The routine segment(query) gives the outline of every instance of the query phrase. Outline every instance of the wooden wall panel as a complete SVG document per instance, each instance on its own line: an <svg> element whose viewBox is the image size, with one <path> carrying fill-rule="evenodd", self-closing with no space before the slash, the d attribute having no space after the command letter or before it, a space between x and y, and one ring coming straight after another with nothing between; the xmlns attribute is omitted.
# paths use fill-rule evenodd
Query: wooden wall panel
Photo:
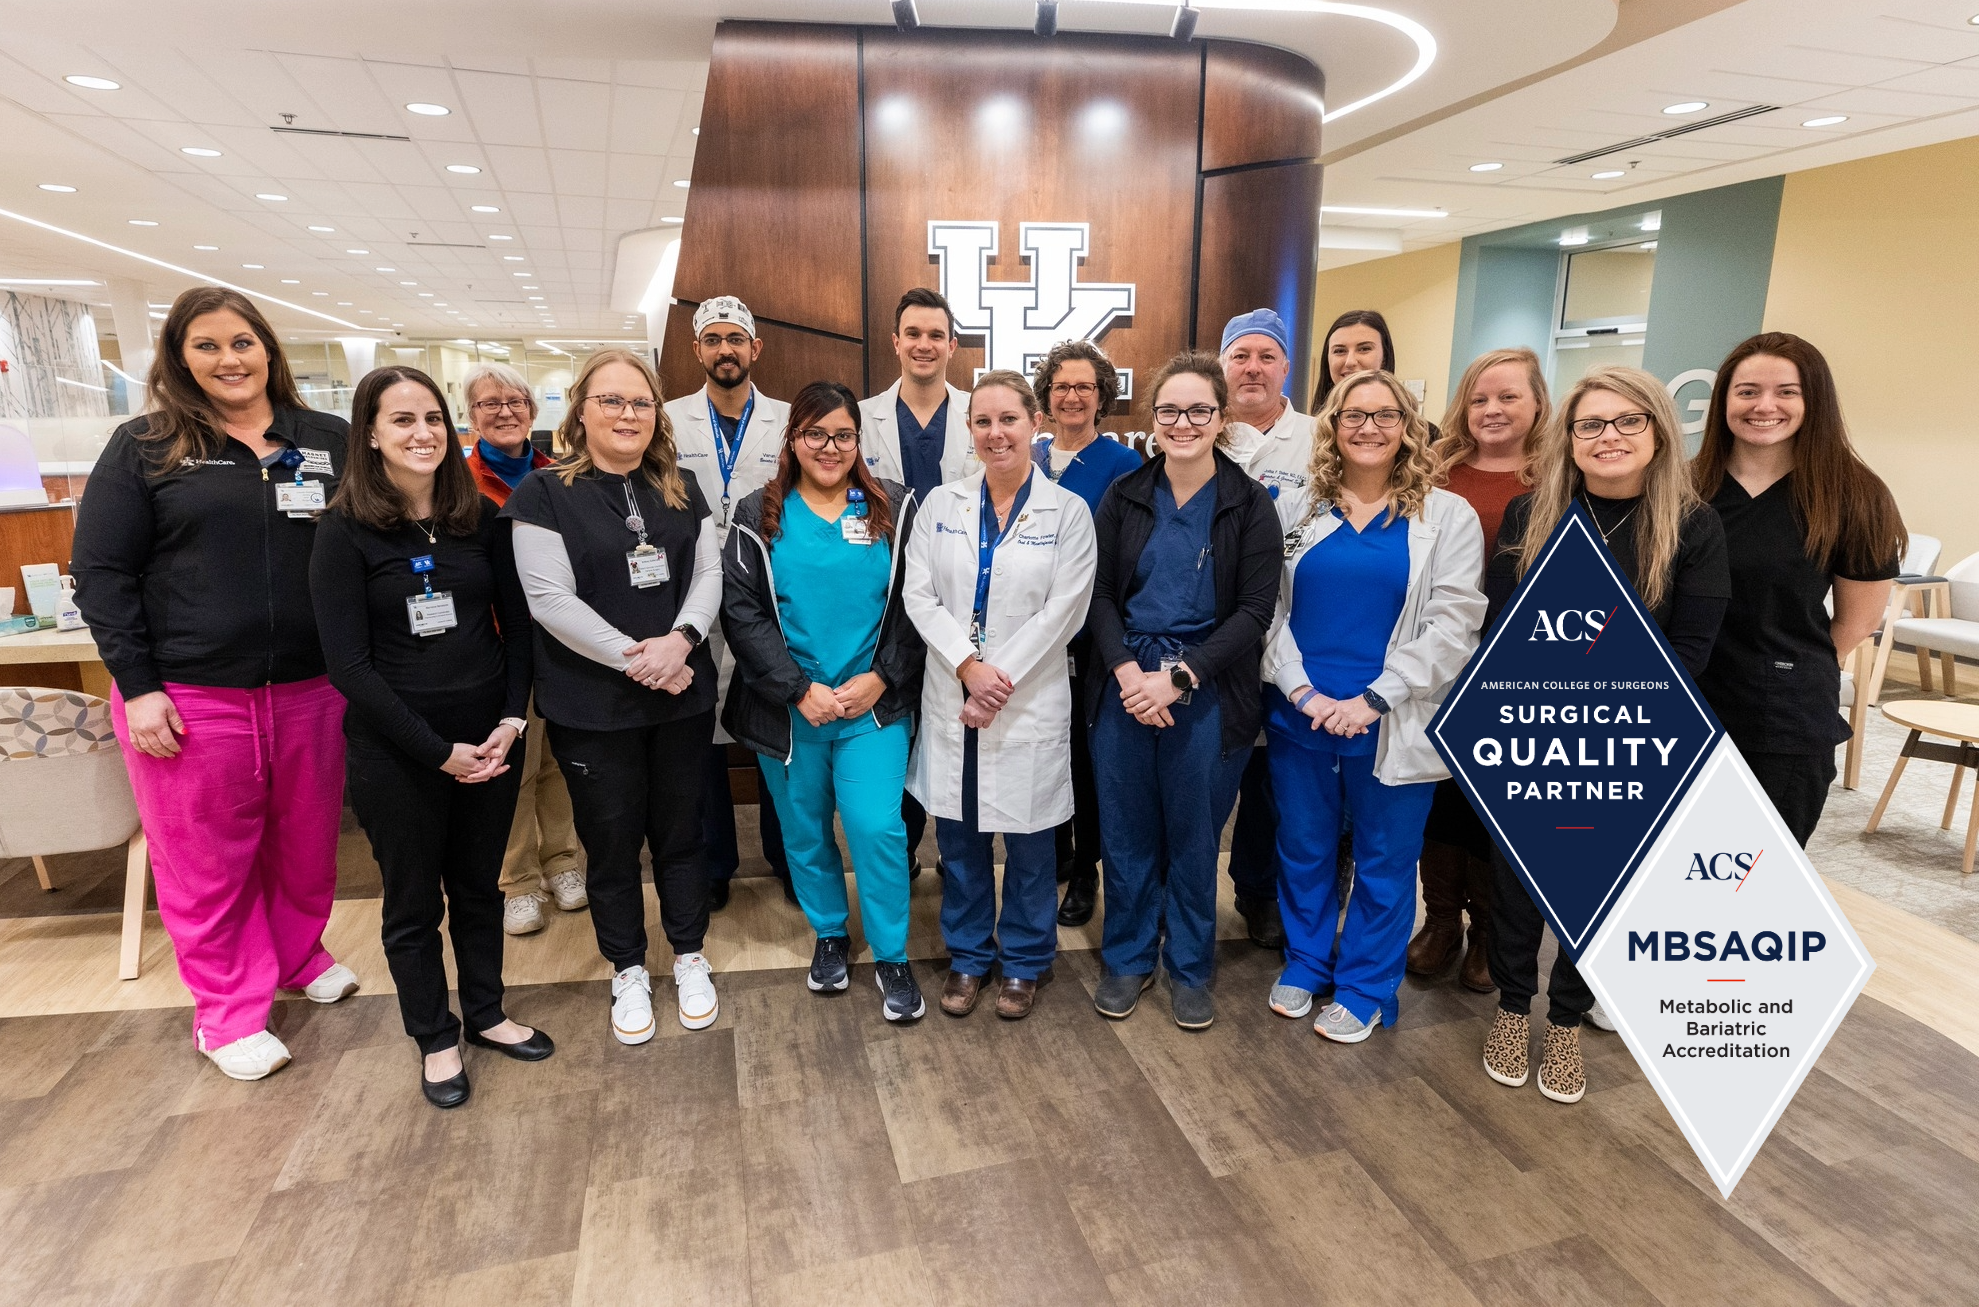
<svg viewBox="0 0 1979 1307"><path fill-rule="evenodd" d="M818 380L837 381L862 394L864 362L861 344L758 319L757 327L764 344L763 354L752 371L752 379L765 394L788 402L803 386ZM663 353L662 384L669 399L700 389L707 379L686 344L692 337L691 320L695 305L678 303L669 308L668 347Z"/></svg>
<svg viewBox="0 0 1979 1307"><path fill-rule="evenodd" d="M858 85L858 28L792 24L722 23L716 30L673 294L691 302L726 293L741 296L757 315L858 339L861 335L861 250Z"/></svg>
<svg viewBox="0 0 1979 1307"><path fill-rule="evenodd" d="M1202 168L1205 172L1269 162L1316 159L1320 153L1323 77L1311 61L1287 51L1248 43L1210 42L1206 47L1203 86L1203 117Z"/></svg>
<svg viewBox="0 0 1979 1307"><path fill-rule="evenodd" d="M1274 307L1290 326L1294 352L1291 395L1301 407L1310 390L1310 342L1315 288L1321 170L1316 162L1246 170L1205 177L1202 183L1202 229L1195 334L1203 348L1216 349L1224 322L1234 315L1260 307Z"/></svg>

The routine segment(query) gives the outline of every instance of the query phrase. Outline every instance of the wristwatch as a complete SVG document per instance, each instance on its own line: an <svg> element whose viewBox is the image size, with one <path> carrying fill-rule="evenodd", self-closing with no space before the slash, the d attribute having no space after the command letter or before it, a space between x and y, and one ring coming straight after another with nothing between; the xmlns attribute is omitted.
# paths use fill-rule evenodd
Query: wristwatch
<svg viewBox="0 0 1979 1307"><path fill-rule="evenodd" d="M679 633L685 636L691 648L699 646L705 638L701 632L690 623L682 623L674 628L674 633Z"/></svg>
<svg viewBox="0 0 1979 1307"><path fill-rule="evenodd" d="M498 725L505 725L511 727L519 739L526 732L527 722L523 717L506 717L499 720Z"/></svg>
<svg viewBox="0 0 1979 1307"><path fill-rule="evenodd" d="M1385 699L1370 688L1363 692L1362 698L1378 714L1385 715L1391 711L1391 707Z"/></svg>
<svg viewBox="0 0 1979 1307"><path fill-rule="evenodd" d="M1179 691L1187 692L1195 688L1195 681L1188 669L1180 663L1170 669L1171 684Z"/></svg>

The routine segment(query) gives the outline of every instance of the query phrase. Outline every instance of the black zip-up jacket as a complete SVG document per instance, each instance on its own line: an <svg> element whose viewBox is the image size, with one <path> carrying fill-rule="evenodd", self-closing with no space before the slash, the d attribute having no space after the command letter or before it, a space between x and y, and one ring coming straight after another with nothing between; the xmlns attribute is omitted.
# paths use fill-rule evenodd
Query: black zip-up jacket
<svg viewBox="0 0 1979 1307"><path fill-rule="evenodd" d="M789 653L778 609L768 550L760 535L764 491L759 489L737 503L723 554L724 585L721 624L736 665L721 722L731 737L758 753L786 762L791 754L793 736L789 712L803 697L812 682ZM918 711L926 647L904 611L904 545L911 532L916 509L915 497L897 481L879 480L892 505L895 525L892 547L892 577L871 670L879 674L887 685L872 710L882 728Z"/></svg>
<svg viewBox="0 0 1979 1307"><path fill-rule="evenodd" d="M1275 614L1283 559L1283 538L1270 494L1218 449L1213 483L1204 489L1216 495L1211 533L1216 626L1201 643L1184 651L1182 660L1201 682L1214 682L1221 716L1221 752L1226 755L1255 742L1261 723L1263 697L1261 677L1262 644ZM1108 489L1095 516L1098 562L1088 624L1093 650L1092 670L1087 679L1085 711L1089 725L1096 720L1104 695L1119 693L1113 668L1138 659L1126 647L1124 613L1142 552L1155 525L1154 497L1167 460L1159 454L1143 467L1116 480Z"/></svg>
<svg viewBox="0 0 1979 1307"><path fill-rule="evenodd" d="M276 506L275 481L294 481L294 470L262 467L249 447L229 437L212 458L157 475L158 449L140 438L150 421L141 416L117 428L90 474L78 512L71 570L77 581L76 601L108 669L126 699L161 690L167 681L235 689L301 681L326 674L309 588L309 567L316 531L314 518L291 518ZM345 463L348 424L333 414L278 407L266 437L288 442L304 453L303 479L323 483L326 500L334 494Z"/></svg>

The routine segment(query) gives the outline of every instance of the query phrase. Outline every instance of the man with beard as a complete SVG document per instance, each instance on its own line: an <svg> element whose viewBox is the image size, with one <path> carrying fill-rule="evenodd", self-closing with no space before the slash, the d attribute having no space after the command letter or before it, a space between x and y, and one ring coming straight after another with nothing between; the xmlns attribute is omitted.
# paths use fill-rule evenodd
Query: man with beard
<svg viewBox="0 0 1979 1307"><path fill-rule="evenodd" d="M704 498L714 513L718 538L725 543L734 505L767 482L775 472L790 405L762 394L749 379L763 348L748 307L731 295L703 300L693 315L693 352L709 379L702 389L665 404L681 470L695 477ZM728 902L731 880L739 865L735 820L728 782L727 737L718 724L708 758L702 809L702 831L709 876L711 910L721 910ZM771 803L759 804L759 828L764 854L782 881L786 897L794 901L781 835ZM735 667L718 627L705 633L718 670L718 717Z"/></svg>

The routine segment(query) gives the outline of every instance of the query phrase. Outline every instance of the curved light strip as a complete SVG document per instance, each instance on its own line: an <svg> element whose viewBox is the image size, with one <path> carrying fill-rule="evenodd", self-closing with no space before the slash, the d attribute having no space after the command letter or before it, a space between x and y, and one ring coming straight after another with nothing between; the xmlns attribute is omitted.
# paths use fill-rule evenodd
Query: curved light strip
<svg viewBox="0 0 1979 1307"><path fill-rule="evenodd" d="M308 307L146 255L6 209L0 209L0 217L14 220L36 228L73 239L208 283L230 289L359 331L380 331L390 335L388 328L369 327L347 321Z"/></svg>
<svg viewBox="0 0 1979 1307"><path fill-rule="evenodd" d="M1213 9L1329 14L1362 19L1382 24L1403 33L1416 45L1417 57L1413 67L1393 83L1349 104L1322 114L1322 122L1331 122L1402 90L1424 75L1438 54L1437 42L1429 29L1413 19L1370 5L1336 2L1332 0L1191 0L1192 7L1205 11ZM1102 0L1102 2L1143 4L1168 6L1173 0Z"/></svg>

